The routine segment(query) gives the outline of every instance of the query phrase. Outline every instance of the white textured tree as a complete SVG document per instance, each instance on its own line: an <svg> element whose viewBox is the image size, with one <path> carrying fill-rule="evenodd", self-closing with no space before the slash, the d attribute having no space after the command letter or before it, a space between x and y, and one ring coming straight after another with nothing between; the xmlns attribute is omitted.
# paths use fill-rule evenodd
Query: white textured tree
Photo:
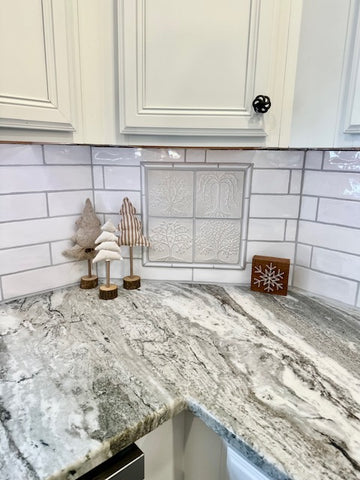
<svg viewBox="0 0 360 480"><path fill-rule="evenodd" d="M182 255L192 247L192 236L187 227L176 220L166 220L153 228L150 237L154 249L154 253L161 254L162 258L157 258L158 261L179 261L183 260Z"/></svg>

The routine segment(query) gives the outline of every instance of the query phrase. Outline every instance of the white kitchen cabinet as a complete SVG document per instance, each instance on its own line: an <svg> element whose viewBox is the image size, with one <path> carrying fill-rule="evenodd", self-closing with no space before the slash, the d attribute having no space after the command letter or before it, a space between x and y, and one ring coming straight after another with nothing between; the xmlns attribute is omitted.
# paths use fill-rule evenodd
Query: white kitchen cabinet
<svg viewBox="0 0 360 480"><path fill-rule="evenodd" d="M0 127L64 131L74 131L74 54L72 14L72 4L63 0L2 0L0 7L0 62L1 66L0 85Z"/></svg>
<svg viewBox="0 0 360 480"><path fill-rule="evenodd" d="M286 142L290 128L298 42L301 17L301 0L286 2L282 0L210 0L178 0L171 2L164 0L119 0L119 50L120 130L124 134L212 136L223 136L247 137L246 144L274 146ZM266 114L255 113L251 103L257 95L268 95L273 106Z"/></svg>
<svg viewBox="0 0 360 480"><path fill-rule="evenodd" d="M145 480L269 480L267 476L254 466L244 457L230 446L199 419L195 417L189 412L185 411L165 423L136 442L137 446L145 453Z"/></svg>

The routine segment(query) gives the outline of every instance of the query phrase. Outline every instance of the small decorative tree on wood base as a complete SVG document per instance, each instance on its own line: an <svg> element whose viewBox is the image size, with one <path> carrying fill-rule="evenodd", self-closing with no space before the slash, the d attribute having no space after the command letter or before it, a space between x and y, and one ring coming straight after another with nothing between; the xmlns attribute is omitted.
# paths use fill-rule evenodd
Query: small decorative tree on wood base
<svg viewBox="0 0 360 480"><path fill-rule="evenodd" d="M128 290L137 289L141 286L141 278L133 273L133 246L139 246L150 247L150 242L142 233L142 227L141 223L136 216L136 210L135 208L127 197L125 197L119 213L122 217L119 227L121 232L118 245L129 246L130 256L130 275L123 278L123 287Z"/></svg>
<svg viewBox="0 0 360 480"><path fill-rule="evenodd" d="M98 283L98 277L92 273L92 261L96 253L95 250L95 240L101 232L100 225L102 224L96 215L90 199L87 199L85 205L82 216L76 221L77 231L75 235L71 239L75 245L69 249L63 252L64 256L78 260L87 260L88 264L88 275L81 277L80 288L85 289L89 289L97 287Z"/></svg>
<svg viewBox="0 0 360 480"><path fill-rule="evenodd" d="M116 298L118 295L118 286L110 283L110 262L114 260L122 260L120 248L117 243L117 238L114 233L116 229L110 220L101 227L102 233L95 241L97 245L95 249L98 253L93 260L93 263L105 260L106 264L106 284L99 287L99 298L107 300Z"/></svg>

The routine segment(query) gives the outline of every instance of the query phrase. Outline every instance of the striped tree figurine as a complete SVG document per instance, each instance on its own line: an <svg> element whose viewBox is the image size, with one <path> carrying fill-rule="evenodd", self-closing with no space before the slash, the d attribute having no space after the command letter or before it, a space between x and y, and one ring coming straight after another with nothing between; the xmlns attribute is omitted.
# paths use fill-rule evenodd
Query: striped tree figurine
<svg viewBox="0 0 360 480"><path fill-rule="evenodd" d="M136 216L136 210L130 201L129 198L125 197L120 210L121 220L119 227L120 232L119 245L129 247L130 255L130 275L123 278L123 287L128 290L140 288L140 278L138 275L134 275L133 270L133 247L138 246L149 247L151 242L143 235L141 222L139 220Z"/></svg>

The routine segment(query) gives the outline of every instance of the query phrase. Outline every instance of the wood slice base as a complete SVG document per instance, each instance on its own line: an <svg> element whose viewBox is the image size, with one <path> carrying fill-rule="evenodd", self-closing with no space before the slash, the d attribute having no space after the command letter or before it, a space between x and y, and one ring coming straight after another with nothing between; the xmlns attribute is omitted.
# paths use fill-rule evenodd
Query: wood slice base
<svg viewBox="0 0 360 480"><path fill-rule="evenodd" d="M140 288L141 285L141 281L139 276L135 275L131 276L127 276L123 278L123 288L129 290L137 289Z"/></svg>
<svg viewBox="0 0 360 480"><path fill-rule="evenodd" d="M95 275L91 275L93 276L85 276L81 277L80 286L81 289L90 289L94 288L98 286L98 277Z"/></svg>
<svg viewBox="0 0 360 480"><path fill-rule="evenodd" d="M99 298L104 300L113 299L117 297L118 295L118 286L114 284L110 284L109 286L103 285L100 286L99 291Z"/></svg>

